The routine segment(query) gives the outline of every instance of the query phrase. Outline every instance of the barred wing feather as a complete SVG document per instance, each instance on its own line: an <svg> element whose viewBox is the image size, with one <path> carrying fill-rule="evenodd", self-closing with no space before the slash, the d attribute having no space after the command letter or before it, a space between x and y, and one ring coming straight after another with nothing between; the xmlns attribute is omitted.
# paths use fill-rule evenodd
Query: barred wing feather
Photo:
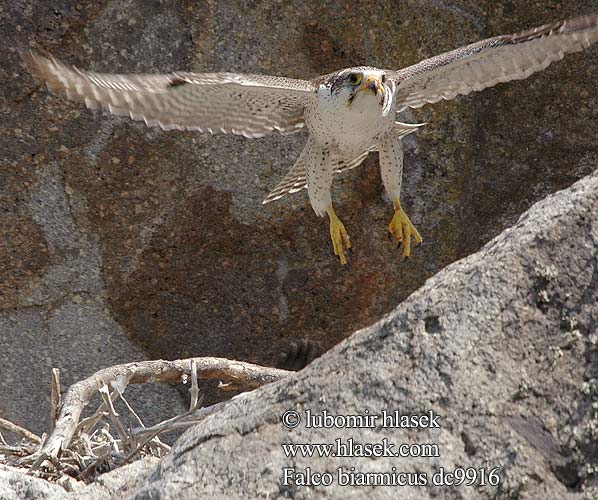
<svg viewBox="0 0 598 500"><path fill-rule="evenodd" d="M446 100L490 87L502 82L526 78L535 72L541 71L553 62L562 59L565 54L576 52L588 47L598 40L598 14L591 15L545 25L517 34L499 36L478 42L426 60L401 70L388 73L397 83L396 100L398 113L408 107L417 108L426 104Z"/></svg>
<svg viewBox="0 0 598 500"><path fill-rule="evenodd" d="M83 71L52 58L45 57L30 51L22 52L23 59L34 76L56 92L63 92L70 98L84 103L91 108L104 108L117 115L127 115L136 120L143 120L150 126L159 126L167 130L171 129L194 130L213 133L230 133L252 137L259 137L275 131L283 133L294 133L304 126L304 108L314 97L313 84L307 81L279 77L228 73L199 74L180 72L158 75L133 75L107 74Z"/></svg>

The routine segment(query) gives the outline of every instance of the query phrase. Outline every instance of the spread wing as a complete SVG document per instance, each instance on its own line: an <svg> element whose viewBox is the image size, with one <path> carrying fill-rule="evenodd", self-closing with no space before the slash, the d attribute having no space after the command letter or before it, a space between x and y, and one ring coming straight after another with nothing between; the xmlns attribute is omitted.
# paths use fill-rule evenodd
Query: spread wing
<svg viewBox="0 0 598 500"><path fill-rule="evenodd" d="M39 81L45 82L51 90L65 93L71 99L83 102L90 108L104 108L117 115L127 115L136 120L144 120L148 126L159 126L166 130L173 129L194 130L213 133L230 133L252 137L259 137L272 132L291 133L299 130L304 124L304 106L315 98L313 83L306 81L270 76L223 73L198 74L181 72L158 75L127 75L87 72L27 50L21 54L28 68Z"/></svg>
<svg viewBox="0 0 598 500"><path fill-rule="evenodd" d="M598 40L598 13L549 24L517 34L497 36L442 54L401 70L386 73L397 82L396 100L398 113L408 107L417 108L426 104L449 99L493 86L500 82L527 78L533 73L544 69L553 62L562 59L565 54L582 50Z"/></svg>

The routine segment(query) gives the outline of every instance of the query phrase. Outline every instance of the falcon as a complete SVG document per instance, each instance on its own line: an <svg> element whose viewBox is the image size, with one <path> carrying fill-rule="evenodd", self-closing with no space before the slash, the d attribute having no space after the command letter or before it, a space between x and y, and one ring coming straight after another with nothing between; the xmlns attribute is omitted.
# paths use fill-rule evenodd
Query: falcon
<svg viewBox="0 0 598 500"><path fill-rule="evenodd" d="M167 74L108 74L84 71L29 50L20 52L25 64L38 81L45 82L51 91L64 92L68 98L83 102L90 108L103 108L117 115L124 115L164 129L192 130L201 132L238 134L250 138L260 137L271 133L292 134L304 128L308 131L307 141L296 163L262 203L268 203L307 187L311 207L319 217L328 216L333 249L343 265L347 263L345 251L352 247L346 229L334 210L331 195L331 185L334 174L358 167L371 151L378 151L383 185L393 203L394 211L388 230L402 247L403 256L410 256L412 239L421 244L422 238L400 203L403 165L402 138L425 124L407 124L396 121L397 114L405 110L479 91L502 82L527 78L570 53L587 48L598 39L598 12L590 15L553 23L516 34L497 36L427 59L406 68L397 70L364 66L348 68L307 81L282 77L244 74L175 72Z"/></svg>

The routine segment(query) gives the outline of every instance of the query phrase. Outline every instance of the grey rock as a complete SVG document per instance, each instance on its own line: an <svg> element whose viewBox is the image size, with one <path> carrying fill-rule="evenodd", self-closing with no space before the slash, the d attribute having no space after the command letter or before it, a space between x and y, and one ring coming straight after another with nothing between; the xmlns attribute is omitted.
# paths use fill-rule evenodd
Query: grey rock
<svg viewBox="0 0 598 500"><path fill-rule="evenodd" d="M598 171L567 190L550 196L530 209L515 224L471 256L446 267L377 324L357 332L291 378L253 392L186 432L158 467L148 483L130 499L243 498L314 498L493 499L593 498L598 491L595 469L598 464L597 418L598 382ZM438 445L439 457L325 458L286 458L281 447L282 443L334 443L336 439L375 444L385 438L392 443L430 443ZM373 428L306 428L306 411L316 414L351 415L397 410L402 414L422 414L431 410L440 416L439 428L392 429L377 425ZM336 482L338 467L365 472L406 472L426 474L428 485L417 487L346 487ZM459 467L499 469L500 485L448 487L431 484L435 473L442 467L447 472ZM331 474L335 480L331 486L282 485L282 470L286 468ZM286 430L279 419L288 410L296 410L304 420L297 428Z"/></svg>
<svg viewBox="0 0 598 500"><path fill-rule="evenodd" d="M357 2L346 0L319 2L176 1L6 0L0 6L0 40L6 49L1 62L0 161L0 414L41 434L48 429L50 368L61 368L64 387L107 365L147 358L216 355L274 365L291 346L316 344L323 351L388 313L443 267L473 252L510 225L533 203L596 169L597 49L574 55L530 79L412 112L403 121L429 121L427 128L407 140L403 202L425 240L408 262L397 262L397 252L386 240L384 231L392 212L383 194L375 156L335 183L336 204L355 245L350 269L341 271L331 252L326 227L311 212L304 192L265 208L259 203L295 160L304 138L271 136L257 141L151 130L118 118L92 113L36 87L20 65L15 46L33 41L66 61L97 71L229 70L308 77L358 63L400 67L478 39L598 10L598 1L534 2L451 0ZM596 449L583 441L593 434L588 394L583 400L579 388L593 395L595 353L587 349L590 327L595 324L595 267L561 260L587 254L596 241L584 240L590 249L549 234L516 248L497 265L457 263L437 291L425 287L379 328L387 338L364 332L331 354L345 361L317 376L319 361L286 388L289 397L299 391L298 405L311 403L312 385L327 382L340 391L355 383L360 405L400 405L420 411L423 404L440 404L446 422L463 422L430 436L441 443L447 463L505 463L504 496L533 498L546 491L576 497L584 464ZM247 492L277 492L281 462L276 433L234 455L234 442L245 443L239 434L211 438L202 447L216 462L202 466L222 476L200 475L207 491L223 496L225 481L243 477L236 466L271 462L262 479L245 478ZM132 404L149 423L185 409L179 393L171 387L130 388ZM155 491L166 493L176 459L193 471L182 444L156 476ZM283 402L237 423L250 432L253 420L274 431ZM446 311L445 289L462 294L460 320ZM357 402L332 392L325 403L343 411ZM376 352L376 363L355 343L366 334ZM538 251L541 264L512 260ZM257 394L269 403L276 393L274 386ZM476 287L493 285L497 294L478 295ZM296 432L296 439L318 439L318 433ZM535 279L533 302L521 298ZM504 402L512 392L521 415ZM573 236L574 227L559 227L557 234ZM561 457L561 447L571 441L570 457ZM502 235L501 244L515 238L513 230ZM551 255L542 241L565 254ZM443 402L449 386L456 401ZM477 490L463 489L454 494L473 496ZM227 412L244 414L238 402ZM295 350L284 358L295 367ZM513 301L504 303L504 290L513 294ZM232 467L223 473L220 457ZM196 435L210 435L208 425ZM541 224L558 227L546 217Z"/></svg>
<svg viewBox="0 0 598 500"><path fill-rule="evenodd" d="M107 498L124 498L130 495L134 490L142 488L149 480L151 475L158 464L159 460L154 457L146 457L102 475L101 475L90 485L82 489L64 495L64 500L103 500Z"/></svg>
<svg viewBox="0 0 598 500"><path fill-rule="evenodd" d="M2 91L0 98L0 329L2 333L0 407L7 417L39 433L48 430L50 368L61 368L64 387L106 365L138 359L216 355L275 366L282 359L295 367L293 345L316 345L324 352L357 329L372 324L448 264L475 251L509 225L534 202L590 173L596 164L596 92L598 49L574 55L527 80L503 85L466 98L414 111L401 119L430 122L423 131L407 139L403 204L425 239L408 262L399 262L397 250L385 238L392 211L383 194L375 155L335 183L334 196L355 248L348 269L341 269L332 252L326 225L312 214L304 192L263 208L260 202L293 163L305 137L267 137L259 140L150 130L124 119L93 113L35 86L20 64L15 45L35 43L68 62L96 71L224 70L279 74L303 78L362 63L398 68L475 40L598 10L598 1L534 2L447 0L356 2L351 0L266 2L229 1L63 0L5 0L0 6L0 40L6 49L0 64ZM152 422L182 409L181 397L173 388L159 387L131 402Z"/></svg>
<svg viewBox="0 0 598 500"><path fill-rule="evenodd" d="M65 496L65 492L63 488L39 478L29 476L20 471L0 466L0 500L64 500Z"/></svg>
<svg viewBox="0 0 598 500"><path fill-rule="evenodd" d="M39 478L26 475L24 470L0 465L0 500L102 500L108 498L123 498L128 495L134 490L142 488L158 464L159 459L149 456L101 475L91 484L87 486L75 481L71 485L73 491L67 492L63 487Z"/></svg>
<svg viewBox="0 0 598 500"><path fill-rule="evenodd" d="M597 493L598 443L596 439L598 394L598 171L566 190L550 196L522 215L518 222L471 256L446 267L377 324L357 332L291 378L244 395L226 404L223 410L186 432L160 463L148 458L102 476L94 485L59 497L56 489L26 477L0 475L0 491L18 492L17 498L72 499L120 498L141 499L252 498L495 499L592 499ZM334 443L338 439L359 443L428 444L437 446L437 457L285 457L281 444ZM438 428L388 428L378 422L370 428L306 428L306 411L319 415L325 410L334 415L381 415L384 410L409 415L433 413L439 416ZM339 486L338 469L346 471L426 474L426 486ZM487 470L499 467L500 485L450 487L432 484L438 470L452 471L460 467ZM332 474L332 486L284 485L282 480L283 468ZM283 428L280 416L293 409L305 420L292 430Z"/></svg>

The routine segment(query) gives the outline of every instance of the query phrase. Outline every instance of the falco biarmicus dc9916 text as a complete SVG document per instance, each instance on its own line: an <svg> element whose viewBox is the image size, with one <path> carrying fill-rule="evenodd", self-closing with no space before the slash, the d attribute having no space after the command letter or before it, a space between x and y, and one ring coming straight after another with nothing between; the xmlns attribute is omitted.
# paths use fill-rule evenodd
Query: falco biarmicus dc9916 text
<svg viewBox="0 0 598 500"><path fill-rule="evenodd" d="M83 102L90 108L104 108L117 115L124 115L164 129L196 130L201 132L238 134L249 138L260 137L273 132L289 134L306 127L309 134L306 145L295 164L263 202L270 202L307 187L311 205L318 216L328 215L333 249L342 264L347 263L344 250L351 247L348 234L334 210L331 198L331 185L334 174L360 165L370 151L378 151L383 184L394 205L394 214L387 229L403 244L403 255L410 256L411 237L418 243L423 240L402 207L400 201L403 165L402 138L422 125L397 122L396 115L407 108L414 108L487 88L502 82L526 78L568 54L587 48L598 39L598 13L546 25L517 34L497 36L436 56L404 69L392 70L364 66L344 69L309 81L281 77L230 73L205 73L177 72L159 75L141 74L137 75L107 74L83 71L54 59L28 50L21 53L29 71L52 90L64 92L69 98Z"/></svg>

